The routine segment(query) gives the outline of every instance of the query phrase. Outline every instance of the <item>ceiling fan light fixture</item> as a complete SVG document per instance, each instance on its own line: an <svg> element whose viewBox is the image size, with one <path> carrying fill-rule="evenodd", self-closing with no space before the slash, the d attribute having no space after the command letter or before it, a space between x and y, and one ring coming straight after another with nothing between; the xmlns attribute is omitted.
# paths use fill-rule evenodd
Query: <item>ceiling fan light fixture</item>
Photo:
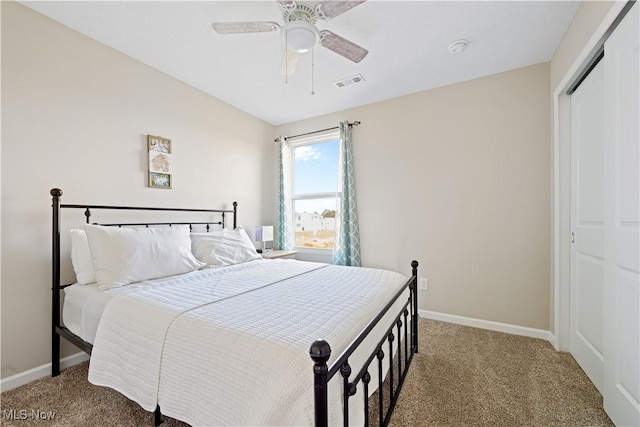
<svg viewBox="0 0 640 427"><path fill-rule="evenodd" d="M320 40L320 36L319 32L315 26L305 21L293 21L286 24L283 31L281 33L288 50L300 53L305 53L317 46Z"/></svg>

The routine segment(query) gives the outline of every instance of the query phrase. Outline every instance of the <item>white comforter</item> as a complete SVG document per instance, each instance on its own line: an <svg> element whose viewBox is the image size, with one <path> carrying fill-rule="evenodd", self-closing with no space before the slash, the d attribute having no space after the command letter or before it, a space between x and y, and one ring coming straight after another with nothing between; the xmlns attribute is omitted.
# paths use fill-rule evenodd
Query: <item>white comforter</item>
<svg viewBox="0 0 640 427"><path fill-rule="evenodd" d="M313 425L313 363L308 354L313 339L323 338L331 344L333 361L408 279L403 275L383 270L332 266L289 260L260 260L234 266L191 273L175 278L136 287L132 292L115 297L106 308L97 333L89 369L89 382L114 388L151 412L159 404L163 414L197 425ZM330 424L342 424L340 378L338 373L330 385ZM381 330L365 344L367 348L350 358L355 374L385 332ZM362 397L352 400L351 414L360 418ZM391 321L390 317L384 321L385 329ZM406 298L400 297L399 304L406 302ZM359 418L352 418L352 422L359 423Z"/></svg>

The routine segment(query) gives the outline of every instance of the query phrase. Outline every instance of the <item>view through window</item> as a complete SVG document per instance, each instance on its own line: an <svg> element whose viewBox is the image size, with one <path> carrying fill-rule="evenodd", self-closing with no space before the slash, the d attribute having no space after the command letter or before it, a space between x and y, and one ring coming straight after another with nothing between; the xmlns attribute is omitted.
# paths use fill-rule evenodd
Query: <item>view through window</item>
<svg viewBox="0 0 640 427"><path fill-rule="evenodd" d="M335 215L337 207L337 201L340 196L338 192L338 170L339 142L337 138L292 147L294 164L293 177L293 192L292 203L294 212L295 246L303 248L332 249L334 244L335 232Z"/></svg>

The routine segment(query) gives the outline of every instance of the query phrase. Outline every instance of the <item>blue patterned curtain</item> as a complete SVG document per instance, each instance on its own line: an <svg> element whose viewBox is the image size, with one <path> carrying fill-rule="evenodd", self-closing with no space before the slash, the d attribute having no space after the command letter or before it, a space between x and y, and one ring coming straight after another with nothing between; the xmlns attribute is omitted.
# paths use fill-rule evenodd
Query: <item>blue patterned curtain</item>
<svg viewBox="0 0 640 427"><path fill-rule="evenodd" d="M340 144L339 153L340 165L339 170L340 176L339 183L342 196L340 199L340 205L336 212L336 219L335 240L333 254L333 263L337 265L354 266L361 266L360 241L356 201L354 166L352 148L352 130L347 121L340 122Z"/></svg>
<svg viewBox="0 0 640 427"><path fill-rule="evenodd" d="M291 214L292 210L291 203L291 155L290 148L284 137L279 137L279 199L278 212L277 235L277 247L282 250L290 250L293 246L293 242L291 226Z"/></svg>

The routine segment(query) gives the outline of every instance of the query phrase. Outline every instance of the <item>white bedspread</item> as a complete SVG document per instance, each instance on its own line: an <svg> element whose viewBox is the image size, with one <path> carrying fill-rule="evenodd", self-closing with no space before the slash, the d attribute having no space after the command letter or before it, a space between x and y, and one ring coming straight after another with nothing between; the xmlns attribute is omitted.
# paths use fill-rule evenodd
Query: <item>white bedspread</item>
<svg viewBox="0 0 640 427"><path fill-rule="evenodd" d="M313 364L307 352L313 340L322 337L331 344L333 361L408 279L403 275L383 270L332 266L290 260L261 260L215 270L202 271L137 287L133 292L115 297L106 308L97 333L90 364L89 382L114 388L151 412L159 404L163 414L197 425L311 425L313 421ZM340 391L330 391L330 424L342 424ZM355 374L384 332L379 330L362 351L351 359ZM331 388L339 389L340 374L332 380ZM360 406L363 398L357 398L355 404Z"/></svg>

